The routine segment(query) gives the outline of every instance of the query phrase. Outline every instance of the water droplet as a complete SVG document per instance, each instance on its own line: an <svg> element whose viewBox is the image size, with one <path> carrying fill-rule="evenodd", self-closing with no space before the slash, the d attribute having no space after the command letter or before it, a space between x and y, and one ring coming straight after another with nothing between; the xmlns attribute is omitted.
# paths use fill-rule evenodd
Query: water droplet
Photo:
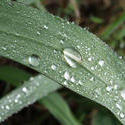
<svg viewBox="0 0 125 125"><path fill-rule="evenodd" d="M119 55L119 59L122 59L124 57L120 56Z"/></svg>
<svg viewBox="0 0 125 125"><path fill-rule="evenodd" d="M91 76L90 81L93 81L94 79L94 77L92 77Z"/></svg>
<svg viewBox="0 0 125 125"><path fill-rule="evenodd" d="M107 86L106 89L107 92L110 92L112 90L112 86Z"/></svg>
<svg viewBox="0 0 125 125"><path fill-rule="evenodd" d="M114 88L115 90L118 89L118 85L114 85Z"/></svg>
<svg viewBox="0 0 125 125"><path fill-rule="evenodd" d="M28 91L26 87L23 87L22 90L24 93L27 93Z"/></svg>
<svg viewBox="0 0 125 125"><path fill-rule="evenodd" d="M4 50L6 50L8 49L4 47L0 47Z"/></svg>
<svg viewBox="0 0 125 125"><path fill-rule="evenodd" d="M17 103L18 103L18 99L15 99L14 102Z"/></svg>
<svg viewBox="0 0 125 125"><path fill-rule="evenodd" d="M5 107L8 111L10 108L7 104Z"/></svg>
<svg viewBox="0 0 125 125"><path fill-rule="evenodd" d="M70 81L74 83L75 82L75 78L72 76L70 80L72 80Z"/></svg>
<svg viewBox="0 0 125 125"><path fill-rule="evenodd" d="M120 113L120 117L123 118L125 117L125 115L122 113Z"/></svg>
<svg viewBox="0 0 125 125"><path fill-rule="evenodd" d="M53 64L52 66L51 64L51 69L54 70L56 70L56 66Z"/></svg>
<svg viewBox="0 0 125 125"><path fill-rule="evenodd" d="M125 100L125 90L124 88L121 92L121 95L124 100Z"/></svg>
<svg viewBox="0 0 125 125"><path fill-rule="evenodd" d="M116 107L121 110L123 108L117 103L116 102Z"/></svg>
<svg viewBox="0 0 125 125"><path fill-rule="evenodd" d="M82 83L80 79L78 82L79 85L82 85Z"/></svg>
<svg viewBox="0 0 125 125"><path fill-rule="evenodd" d="M41 32L37 31L37 34L40 35L40 33Z"/></svg>
<svg viewBox="0 0 125 125"><path fill-rule="evenodd" d="M44 25L43 27L44 29L48 29L48 26Z"/></svg>
<svg viewBox="0 0 125 125"><path fill-rule="evenodd" d="M94 67L92 65L91 70L94 70Z"/></svg>
<svg viewBox="0 0 125 125"><path fill-rule="evenodd" d="M39 64L39 57L36 55L31 55L33 56L29 56L28 61L30 65L34 66L38 66Z"/></svg>
<svg viewBox="0 0 125 125"><path fill-rule="evenodd" d="M104 61L102 60L101 60L97 63L102 67L104 65Z"/></svg>
<svg viewBox="0 0 125 125"><path fill-rule="evenodd" d="M68 85L67 81L64 81L64 85Z"/></svg>
<svg viewBox="0 0 125 125"><path fill-rule="evenodd" d="M71 79L70 78L69 73L66 71L64 74L64 78L67 80Z"/></svg>
<svg viewBox="0 0 125 125"><path fill-rule="evenodd" d="M64 58L65 58L65 60L69 65L70 66L74 68L76 68L76 63L75 62L77 62L77 63L81 63L82 60L81 56L79 52L77 52L76 50L69 48L64 49L63 53L64 53ZM74 61L76 61L74 62Z"/></svg>
<svg viewBox="0 0 125 125"><path fill-rule="evenodd" d="M88 61L92 61L92 58L90 57L89 56Z"/></svg>
<svg viewBox="0 0 125 125"><path fill-rule="evenodd" d="M64 41L62 40L59 41L61 42L59 43L64 44Z"/></svg>

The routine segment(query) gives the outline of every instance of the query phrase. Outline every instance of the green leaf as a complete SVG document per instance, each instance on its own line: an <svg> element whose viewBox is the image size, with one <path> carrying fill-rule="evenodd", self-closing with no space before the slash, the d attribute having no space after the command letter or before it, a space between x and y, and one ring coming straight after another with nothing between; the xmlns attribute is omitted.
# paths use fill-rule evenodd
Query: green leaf
<svg viewBox="0 0 125 125"><path fill-rule="evenodd" d="M57 17L53 16L46 12L31 8L19 3L13 2L13 4L10 4L4 1L0 1L0 55L9 58L25 65L40 72L47 77L48 77L66 87L83 96L95 101L100 104L106 107L124 124L125 124L125 111L123 110L125 106L124 99L124 93L125 89L124 85L125 79L125 65L124 61L119 58L107 45L94 35L86 30L81 28L76 25L72 24Z"/></svg>
<svg viewBox="0 0 125 125"><path fill-rule="evenodd" d="M41 100L40 101L56 118L64 125L77 125L79 124L75 119L71 113L66 103L60 95L56 93L53 93L49 95Z"/></svg>
<svg viewBox="0 0 125 125"><path fill-rule="evenodd" d="M104 20L98 17L94 16L90 16L90 20L94 22L95 23L100 24L104 22Z"/></svg>
<svg viewBox="0 0 125 125"><path fill-rule="evenodd" d="M39 100L37 101L40 103L44 105L62 124L63 125L78 125L81 123L78 123L74 116L72 114L68 106L61 96L58 93L54 92L50 94ZM19 82L26 80L31 77L31 73L30 75L29 73L15 67L3 65L0 65L0 80L2 80L10 83L15 86L19 86ZM15 104L11 106L12 109L16 107L16 104ZM22 108L22 107L18 107L18 111ZM6 100L9 100L5 98L3 98ZM16 112L14 111L15 112L10 112L12 113ZM47 90L48 92L50 91L48 90ZM41 91L42 93L42 88ZM11 113L10 115L12 115ZM49 84L48 85L49 87Z"/></svg>
<svg viewBox="0 0 125 125"><path fill-rule="evenodd" d="M1 99L0 102L0 121L3 121L14 113L18 112L19 111L23 108L30 104L34 103L34 102L43 97L47 95L51 92L54 91L60 87L61 86L57 84L53 81L49 79L42 75L37 75L39 76L33 77L35 78L31 77L32 78L28 81L24 82L25 83L18 88L14 90L6 96Z"/></svg>
<svg viewBox="0 0 125 125"><path fill-rule="evenodd" d="M125 20L125 12L123 12L119 18L118 18L112 23L108 26L104 32L101 37L104 39L110 38L108 37L122 24Z"/></svg>

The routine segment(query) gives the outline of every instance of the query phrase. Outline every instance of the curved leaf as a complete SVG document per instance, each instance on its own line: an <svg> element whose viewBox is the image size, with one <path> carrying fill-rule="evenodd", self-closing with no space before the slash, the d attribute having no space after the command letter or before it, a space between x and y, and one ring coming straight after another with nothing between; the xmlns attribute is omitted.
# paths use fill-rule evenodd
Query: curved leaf
<svg viewBox="0 0 125 125"><path fill-rule="evenodd" d="M0 1L0 46L0 52L2 56L9 58L26 65L40 72L46 76L52 79L70 89L84 96L101 104L111 110L122 123L125 124L125 111L123 110L125 106L124 99L125 99L124 95L125 69L125 65L124 61L119 59L117 55L104 43L98 38L94 35L86 30L81 28L77 26L52 15L44 11L40 11L26 6L22 4L14 2L10 4L4 1ZM68 60L65 58L64 53L69 55ZM73 69L73 64L75 66Z"/></svg>
<svg viewBox="0 0 125 125"><path fill-rule="evenodd" d="M54 91L60 87L60 85L55 83L55 82L49 79L42 75L39 75L37 76L33 78L33 77L28 81L26 81L23 85L18 88L14 90L6 96L1 99L0 102L0 122L3 121L14 113L15 113L28 105L33 103L39 99L47 95L51 92Z"/></svg>

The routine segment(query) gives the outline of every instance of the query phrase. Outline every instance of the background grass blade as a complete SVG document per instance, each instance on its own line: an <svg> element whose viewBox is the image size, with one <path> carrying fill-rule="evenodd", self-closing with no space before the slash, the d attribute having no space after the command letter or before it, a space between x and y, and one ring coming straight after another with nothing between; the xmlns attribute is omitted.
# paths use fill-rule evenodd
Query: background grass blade
<svg viewBox="0 0 125 125"><path fill-rule="evenodd" d="M51 80L42 75L38 75L40 76L37 76L24 83L24 84L17 89L13 90L11 93L4 97L0 100L0 122L3 121L14 113L15 113L22 109L22 108L27 106L27 105L31 104L42 97L46 96L49 93L53 91L54 91L60 87L61 86L57 84ZM51 83L53 84L50 84Z"/></svg>
<svg viewBox="0 0 125 125"><path fill-rule="evenodd" d="M58 93L54 92L50 94L43 98L37 101L42 104L50 111L52 115L56 117L59 122L63 125L77 125L81 124L79 123L78 122L73 115L70 110L68 106L61 96ZM28 78L32 77L30 76L32 75L28 73L23 70L10 66L2 65L0 65L0 80L6 81L6 82L10 83L15 86L19 86L19 82L21 82L25 80L25 81L29 79ZM14 104L13 107L15 106ZM18 110L19 112L19 109Z"/></svg>
<svg viewBox="0 0 125 125"><path fill-rule="evenodd" d="M119 18L118 18L112 23L108 26L104 32L101 37L103 38L101 39L107 39L115 29L117 29L125 20L125 12L123 12Z"/></svg>
<svg viewBox="0 0 125 125"><path fill-rule="evenodd" d="M92 123L92 125L121 125L121 124L117 122L117 121L110 117L111 116L107 113L97 112L94 117Z"/></svg>
<svg viewBox="0 0 125 125"><path fill-rule="evenodd" d="M77 125L79 124L75 119L73 115L71 113L66 103L59 94L55 93L53 93L49 95L41 100L40 101L41 103L45 105L45 106L58 120L64 125Z"/></svg>
<svg viewBox="0 0 125 125"><path fill-rule="evenodd" d="M125 74L125 65L124 61L119 59L117 55L106 45L98 38L94 35L84 29L84 30L75 25L69 23L69 22L61 20L60 18L53 16L46 12L42 12L38 10L28 7L19 3L14 2L11 5L4 1L1 1L0 4L0 40L0 52L2 56L9 58L26 65L38 71L57 82L78 93L83 96L84 96L101 104L106 107L113 112L122 123L125 124L125 114L124 110L123 110L125 106L123 94L124 90ZM73 57L76 67L76 68L70 67L65 60L63 53L66 48L70 49L70 54L77 54ZM118 105L120 105L120 109L119 110ZM83 59L79 61L77 59Z"/></svg>

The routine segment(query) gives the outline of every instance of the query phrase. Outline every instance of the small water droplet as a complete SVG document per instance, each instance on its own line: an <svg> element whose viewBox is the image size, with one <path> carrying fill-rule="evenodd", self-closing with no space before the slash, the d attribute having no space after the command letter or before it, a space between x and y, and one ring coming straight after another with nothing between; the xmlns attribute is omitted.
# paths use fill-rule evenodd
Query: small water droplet
<svg viewBox="0 0 125 125"><path fill-rule="evenodd" d="M80 79L78 82L79 85L82 85L82 83Z"/></svg>
<svg viewBox="0 0 125 125"><path fill-rule="evenodd" d="M75 82L75 78L72 76L70 80L72 80L70 81L74 83Z"/></svg>
<svg viewBox="0 0 125 125"><path fill-rule="evenodd" d="M41 32L37 31L37 34L40 35L40 33Z"/></svg>
<svg viewBox="0 0 125 125"><path fill-rule="evenodd" d="M48 26L44 25L43 27L44 29L48 29Z"/></svg>
<svg viewBox="0 0 125 125"><path fill-rule="evenodd" d="M4 47L0 47L4 50L6 50L8 49Z"/></svg>
<svg viewBox="0 0 125 125"><path fill-rule="evenodd" d="M117 103L116 102L116 107L121 110L123 108Z"/></svg>
<svg viewBox="0 0 125 125"><path fill-rule="evenodd" d="M92 65L91 70L94 70L94 67Z"/></svg>
<svg viewBox="0 0 125 125"><path fill-rule="evenodd" d="M82 59L80 53L75 50L71 48L67 48L63 50L65 60L69 65L70 66L74 68L76 68L77 67L75 62L80 63L81 63Z"/></svg>
<svg viewBox="0 0 125 125"><path fill-rule="evenodd" d="M102 67L104 65L104 61L102 60L101 60L97 63Z"/></svg>
<svg viewBox="0 0 125 125"><path fill-rule="evenodd" d="M64 41L62 40L59 41L61 42L59 43L64 44Z"/></svg>
<svg viewBox="0 0 125 125"><path fill-rule="evenodd" d="M10 108L7 104L5 107L8 111Z"/></svg>
<svg viewBox="0 0 125 125"><path fill-rule="evenodd" d="M119 55L119 59L122 59L124 57L120 56Z"/></svg>
<svg viewBox="0 0 125 125"><path fill-rule="evenodd" d="M31 55L30 57L29 55L28 61L30 65L34 66L38 66L39 64L39 57L36 55Z"/></svg>
<svg viewBox="0 0 125 125"><path fill-rule="evenodd" d="M28 91L26 87L23 87L22 90L24 93L27 93Z"/></svg>
<svg viewBox="0 0 125 125"><path fill-rule="evenodd" d="M90 57L89 56L88 61L92 61L92 58Z"/></svg>
<svg viewBox="0 0 125 125"><path fill-rule="evenodd" d="M124 88L121 92L121 95L124 100L125 100L125 90Z"/></svg>
<svg viewBox="0 0 125 125"><path fill-rule="evenodd" d="M90 81L94 81L94 77L92 77L91 76Z"/></svg>
<svg viewBox="0 0 125 125"><path fill-rule="evenodd" d="M68 85L67 81L64 81L64 85Z"/></svg>
<svg viewBox="0 0 125 125"><path fill-rule="evenodd" d="M54 65L51 65L51 69L54 70L56 70L57 66L56 68L56 65L52 64Z"/></svg>
<svg viewBox="0 0 125 125"><path fill-rule="evenodd" d="M71 79L70 78L70 76L68 72L66 71L64 74L64 78L67 80Z"/></svg>
<svg viewBox="0 0 125 125"><path fill-rule="evenodd" d="M122 113L120 113L120 117L123 118L125 117L125 115Z"/></svg>
<svg viewBox="0 0 125 125"><path fill-rule="evenodd" d="M18 99L15 99L14 102L17 103L18 103Z"/></svg>
<svg viewBox="0 0 125 125"><path fill-rule="evenodd" d="M112 86L107 86L106 89L107 92L110 92L112 90Z"/></svg>

